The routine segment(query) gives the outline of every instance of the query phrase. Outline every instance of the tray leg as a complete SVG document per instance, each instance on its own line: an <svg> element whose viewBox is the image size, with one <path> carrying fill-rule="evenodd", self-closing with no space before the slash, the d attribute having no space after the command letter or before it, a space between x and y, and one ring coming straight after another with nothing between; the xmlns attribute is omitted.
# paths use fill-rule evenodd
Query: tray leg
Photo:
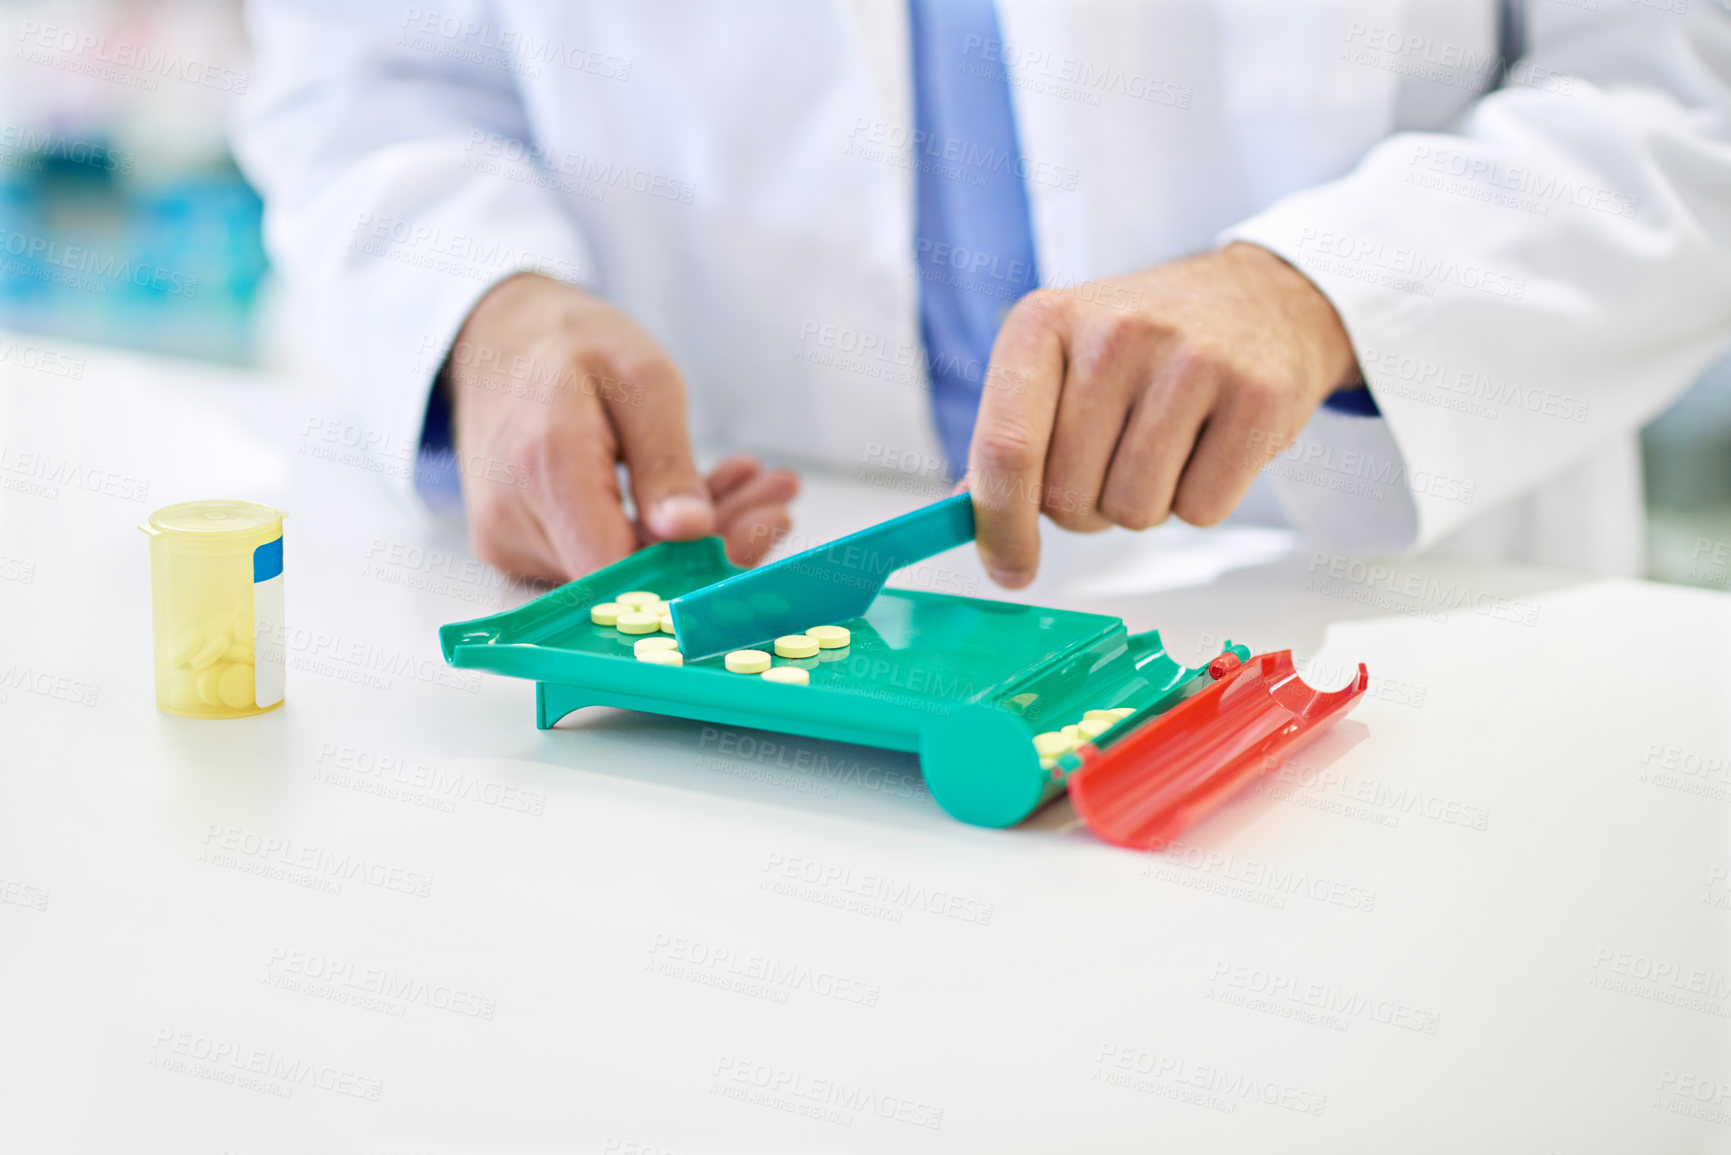
<svg viewBox="0 0 1731 1155"><path fill-rule="evenodd" d="M955 819L978 826L1008 827L1026 818L1041 805L1063 791L1062 783L1041 769L1026 728L1009 714L996 708L974 706L954 710L946 717L934 718L921 732L919 754L923 777L934 798Z"/></svg>
<svg viewBox="0 0 1731 1155"><path fill-rule="evenodd" d="M554 683L536 682L536 724L539 729L550 729L565 716L582 707L593 703L587 699L582 688Z"/></svg>

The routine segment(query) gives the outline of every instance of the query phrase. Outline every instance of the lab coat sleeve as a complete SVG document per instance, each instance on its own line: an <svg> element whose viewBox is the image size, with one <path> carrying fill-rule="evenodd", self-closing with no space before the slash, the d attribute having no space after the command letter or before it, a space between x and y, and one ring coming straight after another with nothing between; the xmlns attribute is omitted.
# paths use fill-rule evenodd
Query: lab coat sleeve
<svg viewBox="0 0 1731 1155"><path fill-rule="evenodd" d="M341 376L357 424L340 429L341 439L403 463L396 475L407 479L413 469L432 382L468 312L492 284L526 269L578 284L592 283L592 257L576 225L562 208L536 153L512 76L517 62L499 48L501 29L486 0L441 3L436 11L351 0L255 0L248 9L249 32L259 58L253 93L237 113L236 155L266 201L265 232L271 259L289 280L315 353Z"/></svg>
<svg viewBox="0 0 1731 1155"><path fill-rule="evenodd" d="M1290 518L1323 546L1358 552L1420 547L1628 435L1680 394L1731 339L1731 14L1715 0L1669 0L1663 5L1604 4L1604 15L1543 3L1544 18L1524 17L1528 52L1510 68L1505 85L1475 101L1450 133L1396 132L1342 178L1285 198L1222 236L1265 246L1305 272L1336 305L1383 420L1321 412L1267 470Z"/></svg>

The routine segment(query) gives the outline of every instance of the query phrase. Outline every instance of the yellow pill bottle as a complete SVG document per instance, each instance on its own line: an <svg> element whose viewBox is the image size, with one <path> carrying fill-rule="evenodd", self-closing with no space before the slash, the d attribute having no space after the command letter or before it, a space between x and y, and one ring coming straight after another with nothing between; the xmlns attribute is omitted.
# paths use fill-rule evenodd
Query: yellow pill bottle
<svg viewBox="0 0 1731 1155"><path fill-rule="evenodd" d="M159 508L141 528L150 538L156 694L160 710L193 718L233 718L261 713L279 706L284 696L285 666L282 531L284 513L268 506L243 501L196 501Z"/></svg>

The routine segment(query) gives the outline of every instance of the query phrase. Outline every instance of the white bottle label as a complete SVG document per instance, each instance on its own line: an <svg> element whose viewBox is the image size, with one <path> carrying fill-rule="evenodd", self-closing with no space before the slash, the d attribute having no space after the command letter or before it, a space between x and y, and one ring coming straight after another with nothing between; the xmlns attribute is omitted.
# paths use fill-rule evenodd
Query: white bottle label
<svg viewBox="0 0 1731 1155"><path fill-rule="evenodd" d="M284 625L284 587L281 537L254 550L254 584L255 702L259 707L269 707L284 698L286 633Z"/></svg>

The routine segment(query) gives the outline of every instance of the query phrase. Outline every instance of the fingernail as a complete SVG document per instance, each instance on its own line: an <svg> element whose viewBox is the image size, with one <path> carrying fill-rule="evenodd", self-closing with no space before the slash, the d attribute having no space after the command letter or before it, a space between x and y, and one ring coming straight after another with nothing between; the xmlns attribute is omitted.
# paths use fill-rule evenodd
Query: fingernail
<svg viewBox="0 0 1731 1155"><path fill-rule="evenodd" d="M662 499L653 506L648 517L650 529L663 538L703 532L707 530L712 520L712 512L709 503L698 497L687 495L676 495Z"/></svg>

